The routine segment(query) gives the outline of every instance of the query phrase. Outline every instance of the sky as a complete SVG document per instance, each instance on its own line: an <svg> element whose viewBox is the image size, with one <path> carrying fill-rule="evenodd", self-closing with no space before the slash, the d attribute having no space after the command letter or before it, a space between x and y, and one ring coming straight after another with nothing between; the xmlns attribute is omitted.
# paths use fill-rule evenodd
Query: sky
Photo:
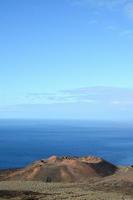
<svg viewBox="0 0 133 200"><path fill-rule="evenodd" d="M112 120L133 120L133 0L11 0L0 0L0 118L21 118L28 119L32 118L36 119L81 119Z"/></svg>

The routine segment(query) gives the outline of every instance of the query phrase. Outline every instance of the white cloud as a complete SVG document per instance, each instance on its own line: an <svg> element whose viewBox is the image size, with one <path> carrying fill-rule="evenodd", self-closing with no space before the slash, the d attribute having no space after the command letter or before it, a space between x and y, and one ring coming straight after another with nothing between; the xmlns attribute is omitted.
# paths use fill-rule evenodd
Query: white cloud
<svg viewBox="0 0 133 200"><path fill-rule="evenodd" d="M128 18L133 19L133 0L68 0L72 5L79 6L86 6L84 7L88 6L90 8L94 8L96 10L101 8L106 9L112 10L113 9L117 8L122 11L121 12L125 13L125 14Z"/></svg>
<svg viewBox="0 0 133 200"><path fill-rule="evenodd" d="M128 0L69 0L69 2L70 2L74 5L88 5L98 7L100 8L105 7L110 9L111 8L118 7L116 6L125 5L123 4L128 3Z"/></svg>
<svg viewBox="0 0 133 200"><path fill-rule="evenodd" d="M133 1L131 1L131 2L126 4L125 7L125 12L128 17L133 20Z"/></svg>
<svg viewBox="0 0 133 200"><path fill-rule="evenodd" d="M133 37L133 30L132 29L128 29L126 30L120 31L120 36L124 36Z"/></svg>
<svg viewBox="0 0 133 200"><path fill-rule="evenodd" d="M127 119L133 119L133 89L124 88L108 87L87 87L83 88L78 88L52 93L38 93L28 94L26 97L27 103L22 102L21 104L13 105L6 106L0 109L0 117L5 118L34 118L57 118L61 119L66 118L66 119L70 118L77 119L77 118L84 119Z"/></svg>
<svg viewBox="0 0 133 200"><path fill-rule="evenodd" d="M105 27L106 30L111 32L115 34L117 36L128 38L131 38L129 39L133 38L133 29L128 29L124 28L126 29L122 28L121 28L115 25L109 25Z"/></svg>
<svg viewBox="0 0 133 200"><path fill-rule="evenodd" d="M118 105L123 106L129 106L133 105L133 100L126 101L125 99L125 101L121 100L122 101L118 100L116 100L112 102L113 105L117 105L120 106Z"/></svg>
<svg viewBox="0 0 133 200"><path fill-rule="evenodd" d="M93 25L98 23L98 20L94 19L90 19L92 20L89 20L88 24Z"/></svg>
<svg viewBox="0 0 133 200"><path fill-rule="evenodd" d="M109 104L116 105L125 105L127 106L133 104L133 89L120 88L112 87L87 87L85 88L78 88L71 90L60 91L56 93L41 93L29 94L28 102L27 103L33 102L34 103L39 103L43 104L51 103L49 104L58 103L75 103L80 102L85 103L94 104L111 105Z"/></svg>
<svg viewBox="0 0 133 200"><path fill-rule="evenodd" d="M112 31L118 31L118 28L114 25L108 25L106 28L107 30Z"/></svg>

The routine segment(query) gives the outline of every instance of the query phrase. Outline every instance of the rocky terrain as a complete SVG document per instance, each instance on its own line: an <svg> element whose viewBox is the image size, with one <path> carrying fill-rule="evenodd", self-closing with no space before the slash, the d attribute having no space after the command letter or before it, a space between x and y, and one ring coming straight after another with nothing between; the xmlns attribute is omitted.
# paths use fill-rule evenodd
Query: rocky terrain
<svg viewBox="0 0 133 200"><path fill-rule="evenodd" d="M11 170L1 172L0 179L1 180L12 180L33 181L54 182L81 182L86 181L92 177L103 177L114 174L117 170L117 167L110 163L100 158L89 156L91 157L83 157L79 158L73 157L61 157L61 158L54 156L53 156L46 160L43 159L32 164L22 169L18 170Z"/></svg>
<svg viewBox="0 0 133 200"><path fill-rule="evenodd" d="M45 199L50 200L62 199L97 200L106 200L110 199L115 200L119 199L124 200L129 200L133 199L133 170L132 166L128 167L118 167L108 162L103 159L91 156L78 158L76 157L59 157L53 156L46 160L45 159L35 162L28 166L22 169L4 170L0 171L0 200L4 200L8 199L13 200L41 200Z"/></svg>

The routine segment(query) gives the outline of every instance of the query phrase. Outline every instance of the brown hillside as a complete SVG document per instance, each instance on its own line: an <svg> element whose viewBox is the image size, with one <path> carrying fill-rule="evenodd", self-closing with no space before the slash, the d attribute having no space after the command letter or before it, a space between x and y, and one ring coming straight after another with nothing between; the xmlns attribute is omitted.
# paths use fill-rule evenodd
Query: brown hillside
<svg viewBox="0 0 133 200"><path fill-rule="evenodd" d="M90 156L88 157L83 157L79 158L75 157L61 157L61 158L54 156L53 156L46 160L41 160L34 163L30 165L25 168L15 171L8 172L3 178L3 180L23 180L32 181L37 180L35 181L54 182L81 182L93 177L102 177L114 174L117 169L117 167L106 161L100 158Z"/></svg>

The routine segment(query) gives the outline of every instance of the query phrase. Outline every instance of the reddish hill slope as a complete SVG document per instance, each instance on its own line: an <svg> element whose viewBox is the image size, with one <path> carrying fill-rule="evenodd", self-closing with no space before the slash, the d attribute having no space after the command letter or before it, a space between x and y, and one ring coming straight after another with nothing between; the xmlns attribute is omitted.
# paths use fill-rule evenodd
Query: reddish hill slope
<svg viewBox="0 0 133 200"><path fill-rule="evenodd" d="M9 173L2 179L7 180L37 180L47 182L81 182L87 180L91 177L102 177L106 176L111 175L117 170L117 167L110 163L100 158L94 157L91 156L78 158L74 157L61 157L61 158L54 156L53 156L46 160L41 160L34 163L30 165L25 168Z"/></svg>

